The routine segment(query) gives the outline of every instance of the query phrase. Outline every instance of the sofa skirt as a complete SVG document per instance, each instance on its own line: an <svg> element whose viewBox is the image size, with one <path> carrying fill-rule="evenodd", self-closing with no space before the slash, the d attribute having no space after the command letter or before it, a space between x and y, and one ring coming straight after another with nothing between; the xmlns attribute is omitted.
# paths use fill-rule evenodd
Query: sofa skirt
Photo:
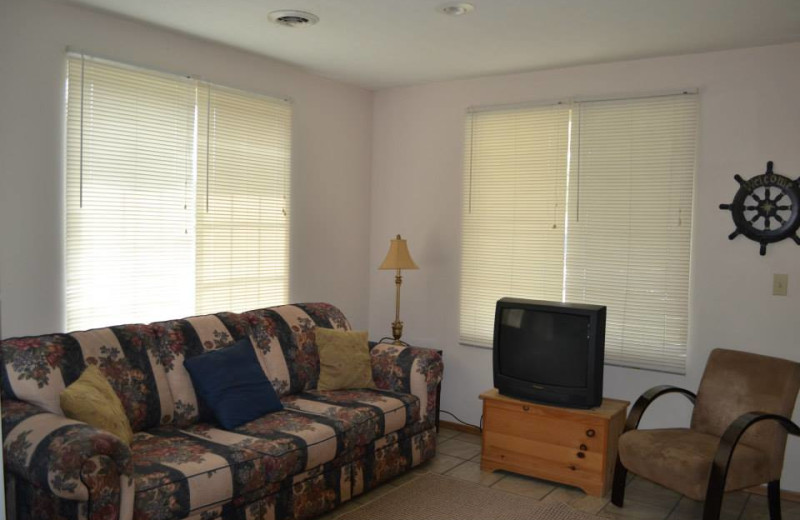
<svg viewBox="0 0 800 520"><path fill-rule="evenodd" d="M328 465L297 475L289 481L274 484L245 496L237 497L234 501L210 506L193 512L186 518L193 520L303 520L321 515L432 458L436 450L436 434L434 430L428 429L405 438L393 433L378 439L366 447L361 458L337 466ZM86 503L60 499L47 491L43 491L19 479L15 479L7 485L7 499L12 507L17 504L16 516L18 520L40 520L44 518L56 520L81 520L86 518ZM133 520L174 520L170 517L145 518L137 517Z"/></svg>

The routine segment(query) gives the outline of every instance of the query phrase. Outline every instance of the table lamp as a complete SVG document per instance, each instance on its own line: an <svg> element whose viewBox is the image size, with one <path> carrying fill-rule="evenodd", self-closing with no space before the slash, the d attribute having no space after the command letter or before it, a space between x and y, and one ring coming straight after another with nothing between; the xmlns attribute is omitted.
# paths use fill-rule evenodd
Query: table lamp
<svg viewBox="0 0 800 520"><path fill-rule="evenodd" d="M396 270L395 282L396 284L396 311L395 320L392 324L392 333L395 344L405 344L400 339L402 335L403 323L399 318L400 306L400 290L402 282L401 269L418 269L418 267L411 258L406 241L398 234L396 238L391 240L389 250L383 262L379 267L379 270Z"/></svg>

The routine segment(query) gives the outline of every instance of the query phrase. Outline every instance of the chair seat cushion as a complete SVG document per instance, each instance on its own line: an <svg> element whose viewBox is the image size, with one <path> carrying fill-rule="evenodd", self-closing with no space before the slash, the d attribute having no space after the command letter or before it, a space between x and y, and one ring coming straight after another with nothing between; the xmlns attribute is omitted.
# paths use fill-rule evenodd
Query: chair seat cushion
<svg viewBox="0 0 800 520"><path fill-rule="evenodd" d="M695 500L704 500L712 464L719 442L719 437L687 429L656 429L652 430L635 430L624 433L619 440L619 455L623 464L629 471L676 491ZM739 443L734 452L726 483L726 491L740 489L768 482L768 456L761 451L746 445Z"/></svg>
<svg viewBox="0 0 800 520"><path fill-rule="evenodd" d="M134 518L138 520L157 518L182 518L211 506L223 503L254 493L262 492L267 483L264 456L256 451L236 446L227 446L169 427L163 427L136 434L131 447L133 453L135 493Z"/></svg>

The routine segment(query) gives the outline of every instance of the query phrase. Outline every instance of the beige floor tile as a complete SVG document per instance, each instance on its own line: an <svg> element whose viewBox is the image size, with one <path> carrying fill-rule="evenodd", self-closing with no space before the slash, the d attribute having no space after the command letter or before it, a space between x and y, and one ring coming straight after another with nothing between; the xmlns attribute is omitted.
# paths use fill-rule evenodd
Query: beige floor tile
<svg viewBox="0 0 800 520"><path fill-rule="evenodd" d="M755 495L751 494L745 506L741 516L741 520L768 520L769 516L768 505L766 497L759 495ZM800 503L783 500L781 506L783 520L800 520Z"/></svg>
<svg viewBox="0 0 800 520"><path fill-rule="evenodd" d="M495 472L505 476L491 486L492 488L530 497L539 500L543 498L555 488L554 484L541 480L524 476L511 474L504 472Z"/></svg>
<svg viewBox="0 0 800 520"><path fill-rule="evenodd" d="M464 460L459 458L439 453L432 459L428 462L419 466L419 470L442 474L464 462Z"/></svg>
<svg viewBox="0 0 800 520"><path fill-rule="evenodd" d="M610 500L610 494L604 497L597 497L588 495L580 489L567 486L563 486L559 485L550 493L543 498L541 502L557 502L566 503L576 509L592 514L596 514L606 506Z"/></svg>
<svg viewBox="0 0 800 520"><path fill-rule="evenodd" d="M459 458L465 460L471 459L481 452L481 446L453 438L442 443L438 446L437 450L439 453Z"/></svg>
<svg viewBox="0 0 800 520"><path fill-rule="evenodd" d="M702 520L703 512L703 503L690 499L686 497L682 497L680 501L668 517L668 520ZM726 494L724 499L720 518L723 520L738 520L748 499L748 494L743 492L735 492Z"/></svg>
<svg viewBox="0 0 800 520"><path fill-rule="evenodd" d="M480 446L482 443L482 438L480 435L462 432L452 438L462 441Z"/></svg>
<svg viewBox="0 0 800 520"><path fill-rule="evenodd" d="M626 486L625 495L625 504L632 502L640 503L652 507L663 509L672 510L681 498L680 494L640 477L636 477Z"/></svg>
<svg viewBox="0 0 800 520"><path fill-rule="evenodd" d="M467 461L448 471L445 475L486 486L490 486L505 476L496 472L481 471L479 463Z"/></svg>
<svg viewBox="0 0 800 520"><path fill-rule="evenodd" d="M446 427L441 427L439 432L437 434L437 438L439 442L441 442L459 435L460 432Z"/></svg>

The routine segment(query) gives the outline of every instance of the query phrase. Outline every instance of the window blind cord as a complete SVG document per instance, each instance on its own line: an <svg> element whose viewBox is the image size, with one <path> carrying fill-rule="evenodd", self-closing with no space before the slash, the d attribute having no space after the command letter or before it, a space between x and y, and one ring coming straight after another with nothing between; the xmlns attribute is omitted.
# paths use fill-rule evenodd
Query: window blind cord
<svg viewBox="0 0 800 520"><path fill-rule="evenodd" d="M81 76L80 107L80 118L79 122L80 128L79 159L79 207L83 209L83 184L84 162L84 106L85 84L85 58L84 54L81 54Z"/></svg>
<svg viewBox="0 0 800 520"><path fill-rule="evenodd" d="M210 186L209 182L210 158L210 140L211 118L211 101L212 93L211 86L207 85L208 92L207 96L206 117L206 162L205 167L206 171L205 202L205 206L206 213L209 213L209 198Z"/></svg>
<svg viewBox="0 0 800 520"><path fill-rule="evenodd" d="M472 195L473 179L473 170L474 138L474 116L470 116L470 144L469 167L469 183L468 206L468 213L471 214Z"/></svg>

